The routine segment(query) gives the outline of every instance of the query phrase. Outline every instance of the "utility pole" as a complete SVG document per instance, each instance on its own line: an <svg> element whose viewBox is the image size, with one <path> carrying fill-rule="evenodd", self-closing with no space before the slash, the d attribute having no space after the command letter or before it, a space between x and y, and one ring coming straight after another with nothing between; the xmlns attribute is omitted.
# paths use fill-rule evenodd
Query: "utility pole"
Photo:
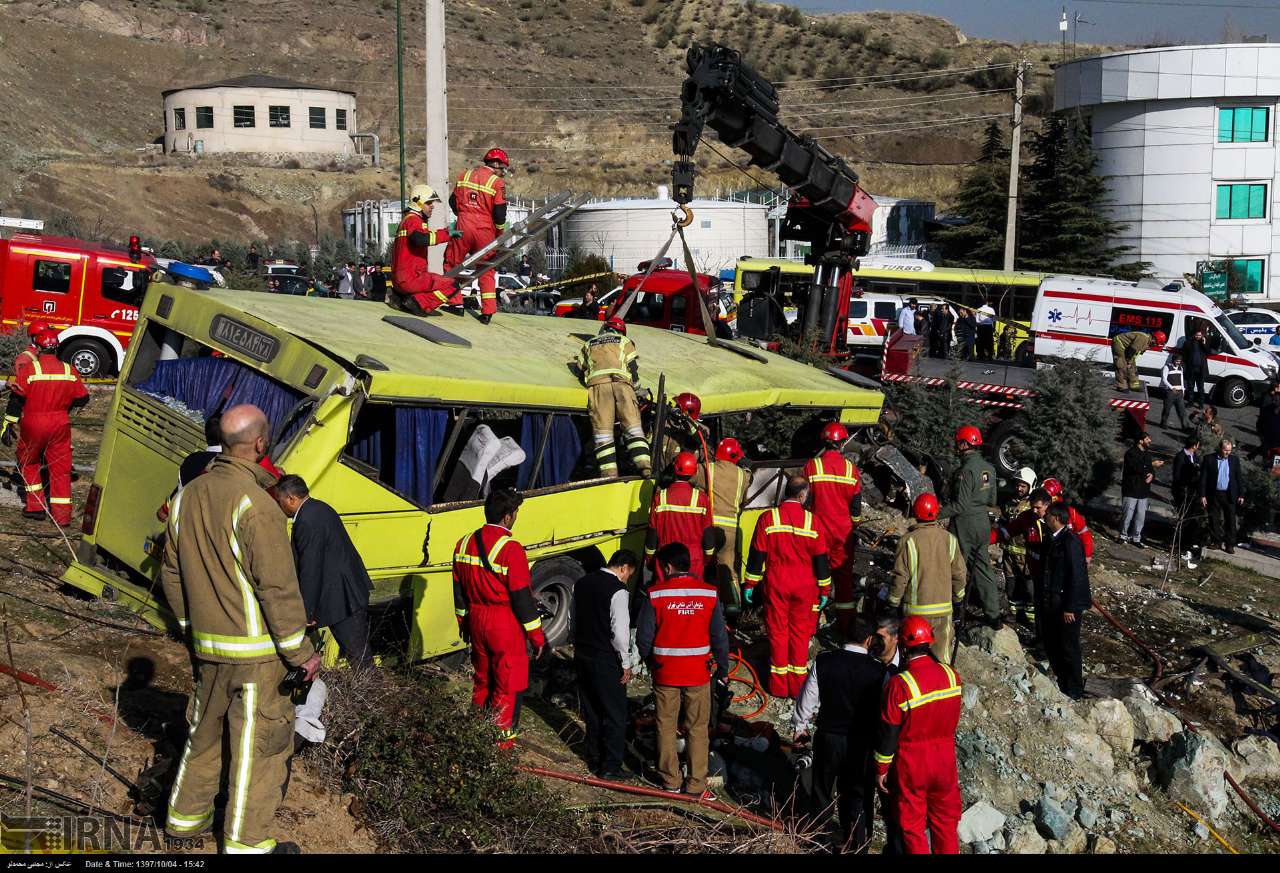
<svg viewBox="0 0 1280 873"><path fill-rule="evenodd" d="M396 0L396 60L399 144L399 175L401 211L407 197L405 131L405 117L403 75L403 28L401 0Z"/></svg>
<svg viewBox="0 0 1280 873"><path fill-rule="evenodd" d="M1009 180L1003 270L1010 271L1014 270L1018 197L1018 188L1020 169L1020 152L1022 128L1022 114L1026 72L1029 68L1029 64L1021 58L1017 65L1013 116Z"/></svg>
<svg viewBox="0 0 1280 873"><path fill-rule="evenodd" d="M1061 17L1059 21L1059 29L1061 36L1061 61L1065 63L1066 59L1066 42L1068 27L1068 19L1066 7L1062 6Z"/></svg>
<svg viewBox="0 0 1280 873"><path fill-rule="evenodd" d="M449 176L448 157L446 46L444 0L425 0L425 36L426 58L425 81L426 135L426 182L447 202ZM434 228L443 228L449 223L448 206L437 208L429 225ZM434 246L429 253L429 269L442 273L443 249Z"/></svg>

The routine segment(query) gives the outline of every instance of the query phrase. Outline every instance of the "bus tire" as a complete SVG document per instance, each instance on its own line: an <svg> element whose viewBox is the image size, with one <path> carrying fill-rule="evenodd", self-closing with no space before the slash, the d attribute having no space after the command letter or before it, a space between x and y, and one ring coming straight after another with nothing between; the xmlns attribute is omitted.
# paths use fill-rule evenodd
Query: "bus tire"
<svg viewBox="0 0 1280 873"><path fill-rule="evenodd" d="M1220 403L1229 408L1240 408L1248 405L1252 400L1252 394L1246 381L1238 377L1232 377L1223 381L1219 387Z"/></svg>
<svg viewBox="0 0 1280 873"><path fill-rule="evenodd" d="M1015 362L1016 366L1026 368L1034 368L1036 364L1034 353L1034 342L1029 339L1022 342L1017 348L1015 352Z"/></svg>
<svg viewBox="0 0 1280 873"><path fill-rule="evenodd" d="M538 561L531 570L531 588L536 599L550 616L543 619L543 630L549 646L553 649L568 644L571 639L571 609L574 584L585 572L581 562L566 556L558 556Z"/></svg>
<svg viewBox="0 0 1280 873"><path fill-rule="evenodd" d="M989 452L989 460L996 469L997 475L1006 478L1012 478L1022 466L1013 455L1012 442L1018 435L1019 428L1016 418L1011 418L1000 422L993 427L989 436L985 441Z"/></svg>
<svg viewBox="0 0 1280 873"><path fill-rule="evenodd" d="M85 337L77 337L60 346L58 356L60 360L71 365L81 378L106 378L114 373L114 353L101 341Z"/></svg>

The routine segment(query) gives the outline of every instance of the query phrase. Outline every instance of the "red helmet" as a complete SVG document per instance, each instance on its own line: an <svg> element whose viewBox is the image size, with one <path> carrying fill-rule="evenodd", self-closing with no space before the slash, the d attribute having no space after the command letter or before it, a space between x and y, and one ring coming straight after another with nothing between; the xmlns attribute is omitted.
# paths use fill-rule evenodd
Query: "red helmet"
<svg viewBox="0 0 1280 873"><path fill-rule="evenodd" d="M914 518L920 521L936 521L939 514L939 501L934 493L925 493L918 496L913 503L912 510Z"/></svg>
<svg viewBox="0 0 1280 873"><path fill-rule="evenodd" d="M30 340L34 343L36 337L47 329L42 325L38 323L32 323L27 325L27 333Z"/></svg>
<svg viewBox="0 0 1280 873"><path fill-rule="evenodd" d="M59 344L59 336L58 332L51 329L44 329L34 336L33 341L36 346L43 350L52 350L57 348Z"/></svg>
<svg viewBox="0 0 1280 873"><path fill-rule="evenodd" d="M841 444L848 440L849 436L847 429L844 425L838 422L830 422L825 425L821 432L821 438L824 443L837 443Z"/></svg>
<svg viewBox="0 0 1280 873"><path fill-rule="evenodd" d="M492 148L483 156L483 163L497 162L505 167L509 167L510 162L506 153L502 148Z"/></svg>
<svg viewBox="0 0 1280 873"><path fill-rule="evenodd" d="M626 323L623 319L616 317L612 317L607 320L604 325L605 329L624 335L626 335L627 331Z"/></svg>
<svg viewBox="0 0 1280 873"><path fill-rule="evenodd" d="M677 454L673 465L675 475L679 477L691 477L696 473L698 465L696 456L692 453L687 451L683 451Z"/></svg>
<svg viewBox="0 0 1280 873"><path fill-rule="evenodd" d="M696 420L700 417L701 405L700 399L696 394L685 392L678 395L674 398L675 405L692 419Z"/></svg>
<svg viewBox="0 0 1280 873"><path fill-rule="evenodd" d="M1162 331L1155 331L1153 334L1153 340L1157 346L1162 346L1166 343L1168 338L1166 333Z"/></svg>
<svg viewBox="0 0 1280 873"><path fill-rule="evenodd" d="M1061 499L1064 490L1060 481L1055 478L1047 478L1041 483L1041 487L1056 501Z"/></svg>
<svg viewBox="0 0 1280 873"><path fill-rule="evenodd" d="M915 646L934 643L935 639L933 629L929 622L924 616L913 615L906 618L901 624L899 636L904 646L908 648Z"/></svg>
<svg viewBox="0 0 1280 873"><path fill-rule="evenodd" d="M958 428L955 434L954 442L959 443L963 442L975 447L982 445L982 435L980 431L977 427L970 425L965 425Z"/></svg>
<svg viewBox="0 0 1280 873"><path fill-rule="evenodd" d="M744 452L738 440L731 437L726 437L721 440L716 449L716 459L728 461L732 463L736 463L744 457Z"/></svg>

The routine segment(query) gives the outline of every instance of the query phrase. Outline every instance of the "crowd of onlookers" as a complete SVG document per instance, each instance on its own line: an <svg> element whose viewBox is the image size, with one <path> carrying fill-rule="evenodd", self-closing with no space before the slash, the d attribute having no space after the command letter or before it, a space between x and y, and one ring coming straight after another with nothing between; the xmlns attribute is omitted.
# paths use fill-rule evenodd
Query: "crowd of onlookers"
<svg viewBox="0 0 1280 873"><path fill-rule="evenodd" d="M994 308L985 303L976 309L946 303L920 304L916 298L911 298L898 312L897 327L905 333L925 338L920 352L927 357L968 361L1012 360L1017 330L1008 323L1003 330L997 331L998 321Z"/></svg>

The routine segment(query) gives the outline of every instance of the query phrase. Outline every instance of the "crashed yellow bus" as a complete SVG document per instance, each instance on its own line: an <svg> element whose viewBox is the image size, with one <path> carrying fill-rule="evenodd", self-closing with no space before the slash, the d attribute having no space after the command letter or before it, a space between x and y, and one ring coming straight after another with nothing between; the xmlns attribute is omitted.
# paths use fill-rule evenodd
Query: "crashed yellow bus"
<svg viewBox="0 0 1280 873"><path fill-rule="evenodd" d="M331 504L340 515L374 582L375 646L379 612L405 617L381 648L414 660L448 655L464 648L453 617L451 555L457 540L483 523L482 494L495 485L517 487L526 499L513 533L526 545L549 639L554 645L568 641L570 593L575 580L619 546L642 547L653 483L624 468L619 479L599 479L592 460L586 393L570 364L595 325L536 316L502 315L487 327L470 315L423 318L396 313L370 302L302 298L233 291L200 291L153 283L143 306L106 422L100 455L85 508L82 543L63 580L84 591L127 605L161 628L174 626L156 582L164 527L156 514L176 485L178 466L187 454L204 448L203 420L236 403L251 402L265 410L272 425L271 461L308 481L312 495ZM708 344L704 338L634 327L642 384L656 393L696 392L714 440L725 417L779 408L860 426L878 422L882 395L781 356ZM743 512L741 543L746 543L757 512ZM757 494L757 506L773 497L774 487Z"/></svg>

